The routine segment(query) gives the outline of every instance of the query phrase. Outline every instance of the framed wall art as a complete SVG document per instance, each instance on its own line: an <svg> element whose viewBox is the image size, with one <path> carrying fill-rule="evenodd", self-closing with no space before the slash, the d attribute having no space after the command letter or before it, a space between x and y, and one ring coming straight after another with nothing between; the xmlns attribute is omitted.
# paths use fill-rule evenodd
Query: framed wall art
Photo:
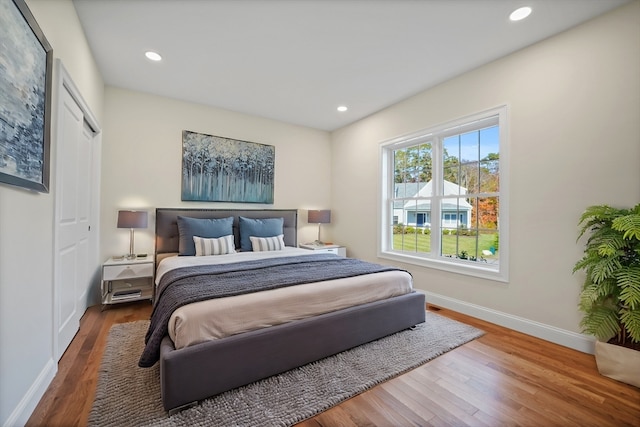
<svg viewBox="0 0 640 427"><path fill-rule="evenodd" d="M182 134L183 147L182 152L182 201L211 201L273 204L274 192L275 147L268 145L203 134L184 130Z"/></svg>
<svg viewBox="0 0 640 427"><path fill-rule="evenodd" d="M51 47L27 6L24 0L0 0L0 80L0 182L45 193L49 192L50 157L51 78L53 53Z"/></svg>

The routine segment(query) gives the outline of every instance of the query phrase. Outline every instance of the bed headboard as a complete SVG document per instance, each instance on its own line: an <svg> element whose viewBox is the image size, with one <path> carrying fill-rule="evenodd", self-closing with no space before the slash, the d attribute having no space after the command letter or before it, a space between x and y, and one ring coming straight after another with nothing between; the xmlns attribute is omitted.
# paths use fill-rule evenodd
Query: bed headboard
<svg viewBox="0 0 640 427"><path fill-rule="evenodd" d="M178 253L179 239L177 220L178 216L213 219L222 218L233 216L233 229L236 248L240 247L240 241L238 223L240 216L251 218L284 218L284 241L287 246L297 246L297 210L293 209L284 210L280 209L254 210L228 209L201 209L179 208L156 208L155 228L156 232L155 241L155 258L157 266L162 258Z"/></svg>

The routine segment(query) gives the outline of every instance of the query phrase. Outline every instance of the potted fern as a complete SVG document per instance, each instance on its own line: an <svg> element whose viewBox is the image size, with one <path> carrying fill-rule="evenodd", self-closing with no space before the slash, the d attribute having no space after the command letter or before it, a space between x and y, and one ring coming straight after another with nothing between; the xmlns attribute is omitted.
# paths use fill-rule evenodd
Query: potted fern
<svg viewBox="0 0 640 427"><path fill-rule="evenodd" d="M573 272L584 271L586 276L580 295L579 308L584 314L580 324L582 331L597 338L595 354L599 371L603 375L640 387L640 203L631 209L619 209L604 205L589 206L582 215L578 223L580 230L578 239L588 233L588 237L583 258L575 264Z"/></svg>

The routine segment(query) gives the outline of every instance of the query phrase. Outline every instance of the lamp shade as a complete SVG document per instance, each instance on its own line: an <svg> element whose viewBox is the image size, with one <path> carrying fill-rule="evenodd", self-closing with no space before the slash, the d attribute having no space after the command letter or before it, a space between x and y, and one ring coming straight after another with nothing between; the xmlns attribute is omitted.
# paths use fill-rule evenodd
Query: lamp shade
<svg viewBox="0 0 640 427"><path fill-rule="evenodd" d="M117 228L147 228L148 224L148 212L146 211L122 210L118 212Z"/></svg>
<svg viewBox="0 0 640 427"><path fill-rule="evenodd" d="M326 223L331 223L331 210L308 210L308 223L315 223L319 224Z"/></svg>

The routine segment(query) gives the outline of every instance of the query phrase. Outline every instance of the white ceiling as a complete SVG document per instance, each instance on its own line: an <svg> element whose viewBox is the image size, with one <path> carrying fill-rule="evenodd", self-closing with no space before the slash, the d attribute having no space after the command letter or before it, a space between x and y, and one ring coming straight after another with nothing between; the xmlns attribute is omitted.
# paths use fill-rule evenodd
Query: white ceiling
<svg viewBox="0 0 640 427"><path fill-rule="evenodd" d="M328 131L344 126L451 78L565 30L623 4L628 0L211 0L74 0L74 4L92 50L106 84L227 109ZM507 15L521 5L530 5L534 12L524 21L510 22ZM156 50L164 60L155 64L143 56L146 50ZM344 104L350 109L342 114L335 109Z"/></svg>

